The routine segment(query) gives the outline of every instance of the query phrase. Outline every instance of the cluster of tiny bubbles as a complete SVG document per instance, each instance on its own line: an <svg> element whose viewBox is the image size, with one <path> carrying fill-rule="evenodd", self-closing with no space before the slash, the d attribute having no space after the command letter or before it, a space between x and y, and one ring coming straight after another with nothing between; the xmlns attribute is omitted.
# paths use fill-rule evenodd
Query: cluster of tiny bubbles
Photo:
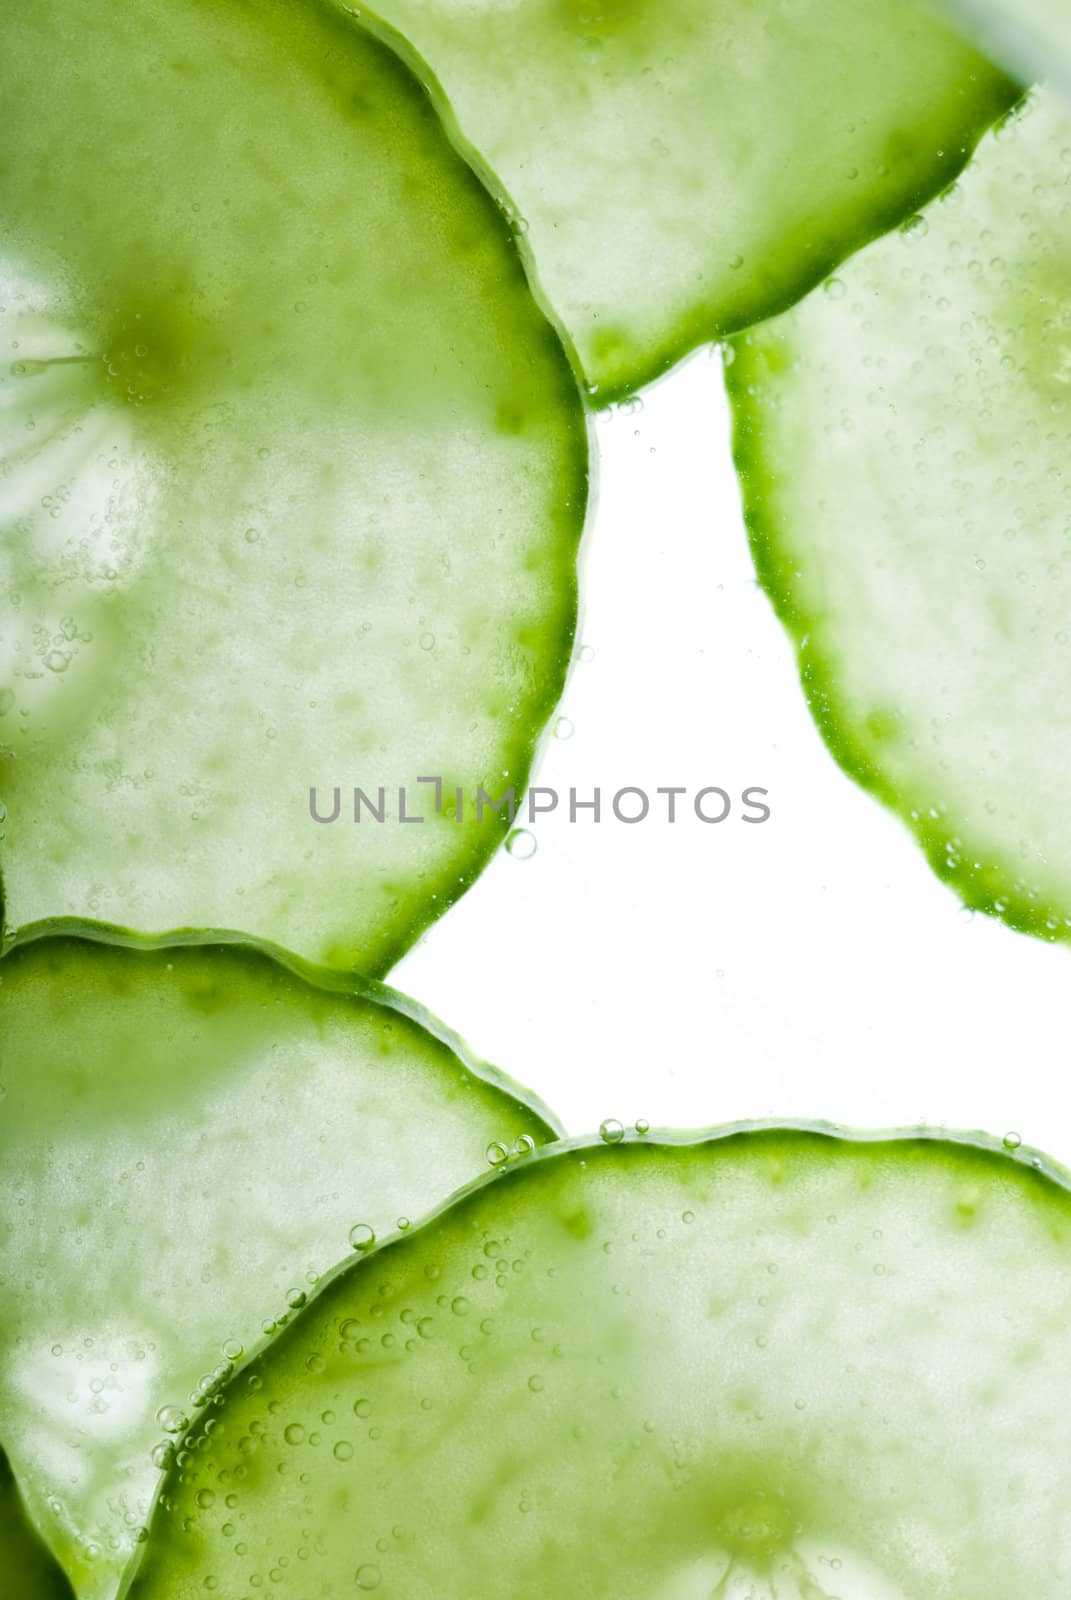
<svg viewBox="0 0 1071 1600"><path fill-rule="evenodd" d="M1014 1152L1020 1148L1022 1142L1021 1135L1016 1130L1010 1130L1004 1134L1002 1142L1004 1149L1010 1152Z"/></svg>
<svg viewBox="0 0 1071 1600"><path fill-rule="evenodd" d="M565 716L559 716L554 725L554 737L563 741L571 739L576 731L572 720Z"/></svg>
<svg viewBox="0 0 1071 1600"><path fill-rule="evenodd" d="M376 1233L369 1223L358 1223L351 1228L349 1234L349 1242L354 1251L365 1252L371 1249L376 1241Z"/></svg>
<svg viewBox="0 0 1071 1600"><path fill-rule="evenodd" d="M527 860L534 856L538 847L537 841L533 833L523 828L515 828L509 834L506 841L506 850L514 858L520 860Z"/></svg>
<svg viewBox="0 0 1071 1600"><path fill-rule="evenodd" d="M599 1130L600 1137L605 1144L612 1145L620 1143L623 1139L625 1130L621 1122L614 1118L607 1118L601 1124Z"/></svg>

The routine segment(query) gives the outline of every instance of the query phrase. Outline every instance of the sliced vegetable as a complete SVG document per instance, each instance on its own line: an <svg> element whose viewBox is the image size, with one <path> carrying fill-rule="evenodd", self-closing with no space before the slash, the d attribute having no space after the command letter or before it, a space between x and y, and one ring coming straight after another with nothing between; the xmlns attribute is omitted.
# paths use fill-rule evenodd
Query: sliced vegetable
<svg viewBox="0 0 1071 1600"><path fill-rule="evenodd" d="M0 1426L37 1522L85 1600L109 1596L148 1516L153 1488L174 1441L243 1354L294 1313L325 1268L423 1213L485 1166L490 1142L522 1154L554 1134L544 1117L508 1082L473 1064L374 985L364 996L317 986L256 951L233 946L133 950L71 940L41 940L0 961L0 1075L4 1136L0 1148Z"/></svg>
<svg viewBox="0 0 1071 1600"><path fill-rule="evenodd" d="M1071 722L1064 691L1071 665L1071 500L1069 496L1071 329L1067 297L1071 223L1071 116L1050 96L1042 96L984 144L959 186L902 232L871 247L791 315L738 339L728 375L745 509L760 577L797 645L807 700L830 749L848 772L901 815L920 840L935 870L972 906L1047 939L1066 939L1071 928L1071 841L1064 822L1071 765Z"/></svg>
<svg viewBox="0 0 1071 1600"><path fill-rule="evenodd" d="M466 887L509 828L505 811L476 813L477 791L522 784L536 735L560 692L574 628L576 548L584 510L586 446L579 393L558 338L533 301L506 218L447 140L426 94L388 48L319 0L204 5L198 0L135 0L5 7L0 23L0 89L7 112L0 189L0 452L4 508L0 546L0 797L8 811L3 857L8 926L70 916L148 931L232 927L322 961L379 973ZM420 778L442 777L441 807ZM371 797L354 824L354 786Z"/></svg>
<svg viewBox="0 0 1071 1600"><path fill-rule="evenodd" d="M921 1600L992 1600L1012 1594L1062 1600L1071 1578L1071 1442L1061 1401L1071 1356L1071 1199L1065 1186L1006 1153L919 1136L859 1142L799 1129L730 1131L692 1144L603 1143L555 1152L471 1192L424 1228L337 1276L273 1346L236 1376L187 1438L165 1482L129 1600L192 1600L213 1592L238 1600L273 1591L345 1600L366 1591L412 1600L579 1595L627 1600Z"/></svg>
<svg viewBox="0 0 1071 1600"><path fill-rule="evenodd" d="M658 0L524 0L381 0L381 13L423 56L449 96L460 127L503 183L527 231L541 283L568 330L600 404L616 399L661 373L692 348L785 308L823 278L846 255L916 210L958 172L981 132L1015 100L1020 90L921 0Z"/></svg>
<svg viewBox="0 0 1071 1600"><path fill-rule="evenodd" d="M72 1600L73 1593L65 1576L51 1556L28 1521L11 1468L4 1453L0 1449L0 1575L4 1579L5 1592L18 1600Z"/></svg>

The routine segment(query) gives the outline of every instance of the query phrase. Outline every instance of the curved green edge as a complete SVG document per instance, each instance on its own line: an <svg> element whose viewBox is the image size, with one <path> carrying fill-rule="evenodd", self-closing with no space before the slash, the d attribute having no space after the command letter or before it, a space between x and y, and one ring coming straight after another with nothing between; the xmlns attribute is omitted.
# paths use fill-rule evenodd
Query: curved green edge
<svg viewBox="0 0 1071 1600"><path fill-rule="evenodd" d="M798 256L799 273L775 292L743 294L732 308L703 308L681 321L659 347L634 358L625 374L615 379L586 371L577 349L577 328L569 326L539 277L539 252L527 230L514 234L536 299L561 336L574 371L597 411L622 403L644 387L660 379L695 350L711 343L727 340L752 325L784 313L823 282L847 258L921 210L950 185L969 162L981 137L1022 99L1027 79L993 70L987 98L980 99L955 148L935 150L932 166L895 200L875 207L866 223L827 232L815 240L813 219L782 238L785 254ZM432 99L450 141L482 179L508 217L521 218L523 210L511 196L503 180L475 142L475 131L466 128L434 63L387 16L366 8L351 8L342 0L329 1L359 17L364 28L383 41L406 62Z"/></svg>
<svg viewBox="0 0 1071 1600"><path fill-rule="evenodd" d="M1071 940L1062 908L1020 895L997 867L949 866L949 849L955 835L932 818L912 817L895 784L887 780L867 753L839 699L837 665L814 647L808 619L795 603L794 563L780 554L775 520L766 514L758 445L751 442L752 426L747 409L748 357L743 342L733 346L734 358L725 375L733 410L732 447L740 488L744 519L759 583L791 641L807 707L830 754L847 775L898 819L921 848L933 874L954 892L967 909L999 919L1015 931L1052 942Z"/></svg>
<svg viewBox="0 0 1071 1600"><path fill-rule="evenodd" d="M735 1162L763 1187L752 1231L745 1230L747 1251L761 1261L765 1236L761 1206L781 1192L787 1197L775 1219L781 1245L791 1252L807 1231L808 1206L813 1207L812 1190L807 1187L816 1172L820 1175L813 1188L819 1189L821 1176L834 1171L836 1163L848 1163L849 1187L857 1200L874 1188L895 1163L894 1183L905 1185L905 1193L922 1192L929 1178L938 1186L936 1198L945 1246L961 1261L963 1251L971 1248L972 1235L978 1234L974 1252L991 1249L993 1256L980 1278L998 1297L1001 1265L1022 1262L1022 1240L1015 1227L993 1230L994 1208L1003 1216L1009 1202L1029 1218L1029 1227L1037 1227L1039 1240L1045 1240L1071 1274L1071 1177L1065 1169L1007 1135L1002 1141L976 1134L916 1129L860 1133L820 1122L736 1123L694 1135L660 1130L630 1132L616 1141L576 1139L537 1153L521 1168L478 1181L445 1203L415 1234L389 1239L360 1261L338 1270L290 1327L256 1360L245 1365L219 1397L215 1417L201 1419L184 1441L173 1465L161 1485L147 1544L137 1553L121 1589L123 1600L191 1600L206 1589L219 1589L220 1579L201 1577L216 1563L229 1570L221 1592L234 1600L244 1600L245 1581L230 1568L215 1525L225 1523L221 1534L229 1546L251 1533L240 1526L248 1514L242 1508L242 1481L255 1502L258 1489L282 1496L272 1528L280 1528L280 1539L272 1551L254 1545L249 1551L241 1542L234 1550L247 1574L277 1562L279 1551L288 1550L286 1524L301 1525L305 1546L315 1545L316 1472L306 1472L294 1483L286 1449L278 1463L277 1473L287 1474L280 1489L278 1475L269 1469L282 1442L276 1430L292 1426L285 1423L285 1399L271 1397L272 1365L287 1361L291 1352L304 1357L303 1339L311 1334L313 1354L299 1366L313 1376L301 1378L299 1367L292 1365L293 1382L283 1377L276 1393L292 1399L295 1387L307 1382L321 1389L300 1413L307 1423L309 1404L318 1412L321 1403L345 1404L346 1412L325 1412L322 1419L328 1443L332 1433L353 1436L369 1432L349 1419L351 1389L359 1393L361 1371L368 1371L368 1384L374 1383L375 1368L396 1366L405 1358L399 1347L395 1353L382 1354L366 1320L369 1310L374 1321L380 1297L385 1297L382 1315L395 1320L401 1305L401 1323L422 1336L408 1338L407 1352L418 1350L426 1334L420 1326L420 1296L434 1296L447 1324L449 1344L449 1313L476 1317L489 1297L479 1285L466 1291L473 1299L462 1307L450 1298L471 1280L487 1280L488 1271L478 1266L466 1275L461 1257L499 1254L506 1257L498 1266L500 1289L508 1288L510 1250L520 1250L522 1258L512 1264L522 1274L536 1271L540 1281L555 1277L556 1268L525 1247L525 1241L507 1237L510 1216L509 1190L524 1186L526 1205L539 1207L541 1197L547 1201L545 1214L552 1234L571 1243L591 1241L592 1250L600 1232L614 1225L601 1221L596 1199L590 1211L584 1197L585 1185L593 1187L597 1167L620 1166L622 1196L643 1200L642 1179L646 1173L656 1183L662 1168L666 1193L653 1192L650 1216L641 1209L635 1210L636 1228L629 1247L623 1235L600 1247L609 1254L630 1249L638 1272L630 1281L628 1264L617 1267L622 1278L613 1291L629 1300L642 1291L648 1274L641 1267L642 1260L657 1253L652 1232L656 1220L663 1223L658 1239L677 1232L677 1223L683 1223L686 1238L691 1232L690 1226L706 1206L710 1215L706 1219L708 1232L719 1233L717 1183L720 1163L731 1173ZM620 1526L621 1544L627 1545L634 1534L645 1541L655 1538L673 1559L678 1541L693 1560L696 1543L720 1543L730 1552L729 1568L722 1573L720 1587L708 1571L704 1583L667 1582L654 1590L636 1590L624 1583L617 1593L658 1594L659 1600L713 1600L738 1591L724 1587L738 1564L755 1566L768 1581L777 1561L807 1531L804 1517L800 1523L770 1501L787 1491L763 1486L762 1472L771 1470L768 1452L756 1447L755 1459L729 1444L729 1455L719 1454L716 1438L700 1433L701 1448L713 1450L722 1480L725 1476L725 1462L733 1463L732 1494L726 1499L725 1483L713 1472L714 1497L706 1507L686 1492L693 1470L684 1443L671 1434L660 1447L666 1478L658 1487L658 1494L669 1494L670 1506L661 1508L646 1497L642 1516L634 1505L624 1515ZM670 1349L667 1365L635 1368L636 1352L624 1356L616 1342L604 1343L602 1327L594 1320L600 1292L606 1288L593 1270L590 1303L585 1299L587 1319L564 1324L555 1311L554 1290L548 1286L526 1304L527 1312L548 1325L533 1328L532 1365L553 1370L554 1360L592 1341L584 1359L594 1354L595 1364L605 1369L603 1405L622 1397L635 1399L627 1390L611 1389L616 1354L634 1378L643 1377L639 1406L629 1407L634 1424L644 1413L653 1420L642 1425L647 1434L661 1433L658 1393L666 1379L672 1387L686 1371L692 1382L702 1375L702 1362L713 1359L708 1353L689 1343L687 1332L682 1349L696 1357L696 1368L681 1365L681 1350ZM494 1559L503 1561L503 1581L518 1595L538 1592L532 1588L543 1558L548 1562L562 1561L555 1530L526 1534L520 1524L518 1551L502 1543L503 1501L518 1495L522 1512L537 1510L534 1520L538 1530L548 1514L543 1504L525 1505L527 1491L519 1474L515 1484L483 1433L490 1463L481 1477L475 1468L479 1501L472 1504L464 1527L458 1525L458 1558L462 1560L465 1540L483 1537L493 1545ZM636 1427L619 1430L619 1457L606 1463L582 1446L588 1430L575 1408L567 1413L576 1422L571 1439L559 1435L558 1449L568 1443L575 1452L565 1476L575 1485L565 1493L570 1521L557 1530L562 1544L583 1550L584 1528L574 1515L582 1506L584 1493L593 1493L611 1510L618 1492L626 1499L635 1491L629 1482L629 1458L649 1443ZM331 1529L347 1527L347 1510L356 1524L364 1513L364 1501L384 1494L397 1517L399 1503L408 1504L407 1480L391 1472L383 1454L391 1449L386 1443L377 1457L373 1482L362 1481L360 1467L347 1468L357 1449L365 1450L367 1445L336 1447L332 1453L340 1466L326 1469L339 1475L330 1505ZM404 1594L406 1600L424 1600L432 1592L424 1587L401 1589L380 1571L376 1551L398 1550L404 1566L404 1549L420 1545L426 1516L438 1520L419 1498L414 1513L418 1524L408 1528L383 1526L383 1537L375 1546L369 1536L369 1524L361 1522L360 1545L349 1547L356 1591L381 1588L385 1597ZM1060 1327L1060 1308L1068 1292L1065 1284L1054 1284L1054 1297L1047 1297L1032 1324L1028 1318L1007 1340L1001 1333L992 1342L1005 1353L1006 1376L1014 1390L1017 1364L1028 1382L1038 1348L1053 1327ZM693 1285L684 1281L687 1257L678 1260L676 1283L682 1297L678 1307L671 1307L672 1294L668 1288L662 1298L669 1297L662 1315L666 1326L672 1321L695 1322L695 1334L703 1338L703 1319L697 1301L704 1293L710 1306L710 1338L715 1338L717 1317L727 1308L735 1309L716 1277ZM440 1412L438 1426L378 1414L378 1420L395 1427L403 1454L412 1455L420 1427L430 1427L440 1472L448 1472L446 1440L454 1444L455 1430L463 1426L464 1410ZM504 1362L495 1359L495 1318L480 1323L479 1334L488 1338L480 1358L472 1346L460 1350L462 1362L480 1360L480 1366L468 1365L469 1374L486 1373L485 1382L494 1387L503 1373L522 1366L513 1360L512 1347ZM822 1370L812 1339L819 1339L830 1320L836 1321L837 1305L833 1302L818 1314L816 1325L804 1320L796 1380L805 1392L813 1375ZM928 1268L922 1239L919 1238L910 1218L901 1217L894 1193L888 1220L901 1255L920 1261L920 1288L935 1269L932 1261ZM728 1414L755 1407L755 1421L763 1421L761 1392L747 1386L739 1372L735 1379L740 1392L731 1389L725 1398ZM253 1420L251 1437L235 1452L226 1405L230 1397L238 1405L243 1436L250 1426L246 1412L251 1407L268 1413L267 1421ZM1026 1519L1034 1508L1016 1492L1021 1490L1025 1464L1019 1458L1008 1469L1011 1516L1021 1511ZM900 1336L918 1337L922 1343L918 1356L923 1363L927 1349L937 1350L939 1345L929 1345L931 1324L921 1315L900 1325ZM865 1566L860 1566L848 1593L873 1592L880 1600L902 1600L908 1590L867 1586ZM832 1593L843 1593L830 1572L831 1592L799 1574L795 1575L802 1600L831 1600ZM957 1600L986 1600L1007 1592L999 1586L988 1588L988 1568L982 1563L983 1587L979 1588L976 1574L969 1590L956 1590ZM507 1401L498 1420L504 1435L526 1429L522 1404L510 1405ZM485 1592L478 1581L460 1574L448 1591L443 1585L435 1593L468 1594ZM798 1298L790 1286L781 1292L789 1327L781 1332L795 1333ZM298 1550L298 1557L309 1564L297 1569L302 1583L316 1581L316 1549ZM326 1600L352 1592L348 1584L344 1591L332 1579L321 1577L318 1591ZM963 1305L956 1287L949 1290L939 1271L931 1286L934 1297L943 1292L954 1304ZM285 1445L320 1445L306 1427L297 1425ZM984 1387L976 1393L969 1379L965 1391L984 1417L990 1398ZM464 1441L455 1447L460 1451L459 1472L473 1476L471 1457ZM828 1523L812 1531L836 1548L839 1530ZM673 1216L669 1227L673 1198L695 1204L695 1211ZM952 1352L952 1361L970 1367L972 1353L966 1344ZM530 1387L523 1404L542 1404L542 1380ZM831 1368L818 1393L836 1392L838 1378ZM568 1558L575 1564L570 1569L583 1588L583 1555ZM926 1409L921 1391L917 1424L925 1442ZM389 1351L408 1335L386 1333L381 1342ZM551 1350L543 1339L562 1331L566 1343ZM928 1443L930 1465L935 1465L934 1451L947 1449L942 1439ZM895 1507L881 1499L874 1507L895 1521ZM352 1408L360 1420L369 1416L367 1401L358 1400ZM729 1250L737 1248L731 1217L725 1219ZM1009 1393L1003 1393L1000 1413L1007 1434ZM895 1442L889 1460L893 1481L899 1484ZM434 1386L434 1376L416 1380L414 1392ZM879 1264L871 1269L869 1255L859 1271L876 1274L887 1269ZM529 1458L532 1471L546 1478L544 1462ZM851 1217L830 1215L818 1221L851 1224ZM984 1425L976 1437L983 1456L988 1444ZM821 1419L810 1427L825 1442L825 1424ZM435 1225L445 1221L449 1225L445 1239L439 1239ZM269 1462L260 1465L256 1456L262 1442ZM985 1516L977 1507L964 1505L964 1515ZM442 1269L443 1254L456 1257L449 1271ZM443 1538L439 1526L428 1526L431 1538ZM882 1291L876 1290L872 1310L877 1315ZM868 1246L880 1263L881 1243ZM448 1397L435 1393L429 1409ZM1061 1591L1044 1587L1044 1597L1055 1596ZM849 1293L854 1279L849 1275L842 1288ZM903 1540L890 1546L903 1556ZM627 1309L616 1314L623 1324L628 1318ZM372 1441L385 1430L371 1427ZM445 1515L456 1518L458 1508L451 1506ZM703 1237L701 1227L695 1228L695 1244ZM217 1502L227 1490L226 1510ZM590 1592L605 1593L597 1580ZM936 1317L931 1337L940 1338ZM1026 1271L1041 1273L1036 1264L1028 1264ZM873 1423L880 1421L880 1397ZM931 1569L943 1557L931 1555ZM693 1464L697 1476L704 1470L699 1462ZM965 1339L973 1336L965 1328L958 1329ZM286 1574L280 1570L273 1581L285 1580ZM1009 1307L1024 1303L1010 1296ZM675 1510L672 1501L683 1501L683 1508ZM865 1248L861 1237L852 1250ZM462 1337L469 1324L458 1324ZM859 1494L867 1496L865 1478ZM292 1565L293 1555L286 1555L285 1565ZM1044 1539L1045 1523L1036 1532ZM867 1237L880 1241L881 1231ZM947 1594L948 1575L940 1593ZM482 1523L494 1524L481 1534ZM1040 1380L1034 1380L1036 1402ZM856 1588L862 1570L863 1589ZM375 1514L390 1517L386 1508ZM495 1197L503 1204L495 1212ZM792 1358L782 1354L782 1366ZM257 1400L249 1394L265 1391ZM1019 1426L1019 1413L1014 1414L1015 1427ZM676 1518L687 1520L678 1528ZM776 1265L765 1268L776 1274Z"/></svg>
<svg viewBox="0 0 1071 1600"><path fill-rule="evenodd" d="M994 59L1005 63L1017 76L1057 84L1066 95L1071 93L1071 14L1063 0L944 0L945 9L968 31L978 38L982 46Z"/></svg>
<svg viewBox="0 0 1071 1600"><path fill-rule="evenodd" d="M66 1576L55 1562L29 1521L12 1470L5 1454L0 1447L0 1577L7 1600L74 1600L74 1592Z"/></svg>
<svg viewBox="0 0 1071 1600"><path fill-rule="evenodd" d="M499 1142L503 1162L522 1159L561 1131L542 1103L472 1053L455 1034L400 992L246 941L145 943L91 928L60 934L37 929L0 959L0 1092L8 1140L0 1149L0 1433L21 1477L32 1517L85 1600L109 1600L144 1520L157 1474L150 1456L162 1433L154 1414L164 1404L194 1410L234 1366L224 1341L255 1352L294 1315L282 1301L286 1283L302 1285L349 1253L346 1230L365 1220L382 1234L401 1210L416 1218L487 1163ZM261 1262L249 1276L250 1250Z"/></svg>
<svg viewBox="0 0 1071 1600"><path fill-rule="evenodd" d="M560 645L529 698L526 730L502 741L499 752L518 796L524 791L548 736L549 719L560 698L575 653L581 549L597 475L591 452L591 425L583 406L583 374L567 333L541 290L528 244L494 178L458 132L434 80L397 34L369 25L373 19L334 0L313 0L312 8L326 27L364 35L391 60L391 67L416 100L429 103L439 137L449 146L474 193L479 191L523 277L527 291L561 359L563 396L568 389L576 414L570 421L572 463L560 486L560 502L569 508L569 515L559 515L561 542L561 578L558 595L560 618L554 629ZM446 860L437 871L421 873L419 903L424 909L411 917L392 935L377 937L373 948L326 950L324 959L341 970L381 979L438 919L465 894L503 844L512 826L508 818L493 811L480 827L464 826L470 841L468 859ZM219 928L184 926L135 930L131 925L121 931L152 941L214 940ZM119 929L119 925L80 915L62 915L31 923L61 932L77 925ZM0 859L0 943L11 943L20 927L9 924L3 865Z"/></svg>
<svg viewBox="0 0 1071 1600"><path fill-rule="evenodd" d="M0 982L4 971L2 961L15 951L45 940L74 940L142 952L196 949L224 949L248 952L251 958L263 957L317 990L368 1002L396 1012L443 1044L473 1075L508 1096L543 1122L549 1140L564 1138L564 1125L542 1097L501 1069L474 1053L464 1038L414 998L374 977L310 961L273 943L231 930L182 930L175 934L147 935L106 923L70 918L30 923L8 937L0 953Z"/></svg>
<svg viewBox="0 0 1071 1600"><path fill-rule="evenodd" d="M761 414L750 403L756 380L764 376L762 353L750 347L745 337L733 341L724 374L732 415L732 452L737 474L744 520L758 580L792 643L807 707L831 756L853 781L896 816L920 847L933 874L958 896L964 908L997 919L1013 930L1051 943L1071 943L1071 920L1065 907L1024 891L1001 867L967 860L972 853L955 829L927 816L913 814L895 783L886 778L869 753L839 695L840 675L835 661L816 647L811 631L812 621L795 601L797 561L783 551L768 486L771 478L763 461ZM1011 123L1028 98L1024 97L995 128Z"/></svg>

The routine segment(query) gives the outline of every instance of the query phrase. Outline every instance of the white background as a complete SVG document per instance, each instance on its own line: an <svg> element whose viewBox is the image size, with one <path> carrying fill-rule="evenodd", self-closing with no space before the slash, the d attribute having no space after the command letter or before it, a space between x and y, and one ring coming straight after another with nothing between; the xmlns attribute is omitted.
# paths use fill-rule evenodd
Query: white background
<svg viewBox="0 0 1071 1600"><path fill-rule="evenodd" d="M644 395L642 410L602 414L597 421L599 489L582 565L581 644L595 655L575 661L559 711L576 729L568 739L548 737L533 780L560 790L603 791L604 821L570 824L561 811L536 823L534 856L500 854L473 888L396 968L389 979L461 1033L476 1051L543 1095L571 1132L593 1131L604 1117L694 1128L737 1118L792 1116L874 1127L924 1123L1020 1135L1058 1159L1071 1162L1071 1101L1063 1052L1069 954L970 914L934 876L903 825L851 782L828 755L805 707L789 644L754 578L730 457L728 416L717 355L702 351ZM662 808L631 828L606 815L610 796L623 785L719 785L735 795L750 784L768 788L772 817L766 824L705 826L687 812L671 827Z"/></svg>

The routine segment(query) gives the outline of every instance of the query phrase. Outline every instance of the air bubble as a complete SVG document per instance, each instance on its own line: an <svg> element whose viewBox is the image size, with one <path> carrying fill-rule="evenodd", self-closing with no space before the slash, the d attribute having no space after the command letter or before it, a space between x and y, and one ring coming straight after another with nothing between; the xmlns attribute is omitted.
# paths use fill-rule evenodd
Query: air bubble
<svg viewBox="0 0 1071 1600"><path fill-rule="evenodd" d="M486 1157L489 1164L493 1167L498 1167L504 1164L508 1159L509 1152L505 1144L500 1141L494 1141L486 1147Z"/></svg>
<svg viewBox="0 0 1071 1600"><path fill-rule="evenodd" d="M523 860L530 859L537 851L537 841L534 835L529 830L522 828L517 828L510 833L506 841L506 848L509 854L516 859Z"/></svg>
<svg viewBox="0 0 1071 1600"><path fill-rule="evenodd" d="M578 659L582 662L589 662L595 658L595 649L591 646L586 644L580 647L578 654Z"/></svg>
<svg viewBox="0 0 1071 1600"><path fill-rule="evenodd" d="M293 1310L299 1310L306 1304L307 1298L305 1291L299 1288L292 1288L287 1291L286 1298L288 1307Z"/></svg>
<svg viewBox="0 0 1071 1600"><path fill-rule="evenodd" d="M353 1453L353 1445L347 1441L340 1441L333 1447L333 1454L336 1459L341 1462L347 1462L352 1459Z"/></svg>
<svg viewBox="0 0 1071 1600"><path fill-rule="evenodd" d="M381 1573L379 1567L374 1564L368 1563L358 1567L355 1577L358 1588L365 1591L375 1590L381 1582Z"/></svg>
<svg viewBox="0 0 1071 1600"><path fill-rule="evenodd" d="M358 1223L352 1227L349 1233L349 1243L354 1250L363 1252L372 1248L376 1240L375 1230L368 1223Z"/></svg>
<svg viewBox="0 0 1071 1600"><path fill-rule="evenodd" d="M519 1135L514 1144L512 1153L515 1158L523 1158L533 1153L536 1147L534 1139L528 1134Z"/></svg>
<svg viewBox="0 0 1071 1600"><path fill-rule="evenodd" d="M554 727L554 737L563 741L571 739L575 731L575 726L569 717L561 716L556 719Z"/></svg>
<svg viewBox="0 0 1071 1600"><path fill-rule="evenodd" d="M638 1135L645 1136L650 1130L650 1123L648 1119L644 1118L639 1118L635 1124L635 1130Z"/></svg>
<svg viewBox="0 0 1071 1600"><path fill-rule="evenodd" d="M606 1144L616 1144L622 1141L624 1134L624 1128L620 1121L609 1117L602 1122L599 1129L600 1137Z"/></svg>
<svg viewBox="0 0 1071 1600"><path fill-rule="evenodd" d="M188 1417L178 1406L166 1405L159 1409L156 1415L157 1422L166 1433L175 1435L184 1431L189 1425Z"/></svg>
<svg viewBox="0 0 1071 1600"><path fill-rule="evenodd" d="M1021 1136L1016 1130L1010 1130L1004 1134L1002 1142L1005 1149L1009 1151L1014 1151L1019 1149L1022 1142Z"/></svg>

